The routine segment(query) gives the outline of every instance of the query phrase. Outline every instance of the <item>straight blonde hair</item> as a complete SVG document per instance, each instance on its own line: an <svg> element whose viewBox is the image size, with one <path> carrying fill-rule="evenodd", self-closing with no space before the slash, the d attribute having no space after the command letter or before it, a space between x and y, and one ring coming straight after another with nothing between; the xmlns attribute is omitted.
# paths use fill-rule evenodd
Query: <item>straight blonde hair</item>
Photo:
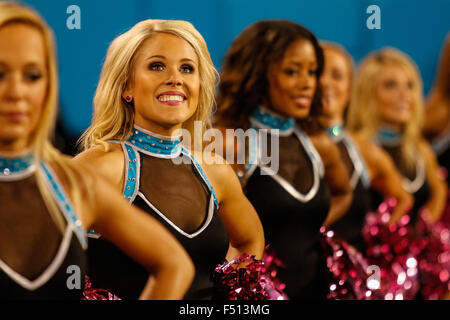
<svg viewBox="0 0 450 320"><path fill-rule="evenodd" d="M29 140L29 146L34 157L36 167L40 168L40 163L42 160L56 165L62 170L66 177L69 184L73 202L77 208L81 208L81 189L83 186L76 177L77 173L77 169L69 162L69 157L62 155L58 150L54 148L51 142L51 138L54 132L58 105L58 85L57 66L55 50L55 43L53 33L44 20L37 12L24 5L17 2L0 1L0 28L10 24L26 24L39 30L42 35L46 52L46 62L48 78L47 92L43 110L37 128L32 134ZM36 176L38 187L41 194L53 220L61 232L63 232L66 224L57 204L50 191L45 181L44 174L38 168Z"/></svg>
<svg viewBox="0 0 450 320"><path fill-rule="evenodd" d="M193 116L183 124L183 128L188 129L194 139L194 121L202 121L203 129L210 126L210 118L214 99L216 82L218 78L218 74L212 62L206 43L201 35L191 23L185 21L171 20L153 20L149 19L138 23L128 31L114 39L107 52L94 99L94 114L91 124L81 137L80 142L85 149L101 145L107 150L107 141L113 139L126 140L132 133L134 118L134 107L123 100L122 94L128 84L132 79L135 58L142 44L153 35L159 33L168 33L182 38L192 46L198 57L199 63L200 90L198 107Z"/></svg>
<svg viewBox="0 0 450 320"><path fill-rule="evenodd" d="M402 151L404 164L411 169L415 165L416 148L421 138L421 129L423 120L424 106L422 94L422 84L418 69L412 60L405 53L393 48L384 48L371 54L364 59L357 70L354 88L348 112L347 123L347 128L351 131L359 134L368 139L374 139L381 124L376 97L377 88L380 82L380 71L382 67L389 65L399 66L409 74L413 81L412 118L406 125L403 131L404 137L402 140Z"/></svg>

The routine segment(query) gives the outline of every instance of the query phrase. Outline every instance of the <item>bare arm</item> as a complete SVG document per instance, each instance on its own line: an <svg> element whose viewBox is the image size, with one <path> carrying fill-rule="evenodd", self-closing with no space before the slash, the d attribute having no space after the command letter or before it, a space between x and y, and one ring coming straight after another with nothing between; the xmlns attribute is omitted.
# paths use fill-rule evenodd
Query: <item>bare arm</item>
<svg viewBox="0 0 450 320"><path fill-rule="evenodd" d="M367 140L354 140L356 141L366 164L367 164L369 173L371 177L371 185L385 198L389 198L393 197L397 200L397 204L389 222L391 224L395 223L405 214L411 209L414 200L413 196L404 189L402 185L402 178L389 155L382 149L371 142Z"/></svg>
<svg viewBox="0 0 450 320"><path fill-rule="evenodd" d="M219 213L225 224L229 234L230 240L230 249L226 258L229 261L245 253L253 254L257 259L261 259L263 252L265 243L262 225L256 212L251 204L245 196L239 181L231 166L227 164L213 164L211 165L204 165L205 170L216 192L219 202Z"/></svg>
<svg viewBox="0 0 450 320"><path fill-rule="evenodd" d="M431 194L427 202L423 208L429 212L429 218L431 223L436 222L441 216L443 212L445 206L447 191L447 186L445 182L441 178L438 172L439 170L439 166L436 158L433 152L427 142L423 140L419 145L419 150L425 161L426 173L426 179L430 186L431 190Z"/></svg>
<svg viewBox="0 0 450 320"><path fill-rule="evenodd" d="M350 184L348 172L340 158L340 154L337 147L325 133L321 133L312 137L310 137L321 157L325 167L325 180L331 192L331 204L329 212L324 224L325 226L329 226L341 218L348 210L351 204L353 195Z"/></svg>
<svg viewBox="0 0 450 320"><path fill-rule="evenodd" d="M154 218L128 203L120 193L122 180L119 176L123 167L123 156L120 149L109 153L98 150L88 150L71 161L77 166L82 167L83 171L91 174L85 174L79 178L84 178L89 191L91 201L82 201L83 223L86 228L92 228L149 271L150 276L146 286L141 294L140 299L181 299L191 284L194 273L193 263L183 248L173 236ZM85 194L82 198L90 198Z"/></svg>
<svg viewBox="0 0 450 320"><path fill-rule="evenodd" d="M448 101L437 92L430 96L426 109L425 118L425 122L423 128L423 133L426 137L430 139L434 138L438 136L446 130L449 124L450 118L450 109L448 106Z"/></svg>
<svg viewBox="0 0 450 320"><path fill-rule="evenodd" d="M92 190L97 201L91 206L82 208L84 212L89 212L92 217L92 227L105 238L113 243L125 253L148 270L151 275L148 284L141 294L140 299L181 299L191 284L194 274L194 268L192 262L182 246L157 220L126 202L120 193L102 179L97 178Z"/></svg>

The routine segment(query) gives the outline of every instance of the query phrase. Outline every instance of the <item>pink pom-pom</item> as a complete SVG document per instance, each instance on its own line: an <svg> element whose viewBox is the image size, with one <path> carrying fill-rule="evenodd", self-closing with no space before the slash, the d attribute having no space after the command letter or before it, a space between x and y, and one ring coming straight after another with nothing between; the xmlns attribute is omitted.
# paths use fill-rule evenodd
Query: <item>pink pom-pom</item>
<svg viewBox="0 0 450 320"><path fill-rule="evenodd" d="M263 260L256 260L253 255L245 254L229 262L227 261L216 267L212 278L219 298L230 300L285 300L287 298L282 291L281 287L274 283L274 279L273 268L265 268ZM266 260L273 264L273 257Z"/></svg>
<svg viewBox="0 0 450 320"><path fill-rule="evenodd" d="M92 284L88 276L86 274L85 279L85 287L82 300L121 300L119 297L109 291L104 289L92 288Z"/></svg>

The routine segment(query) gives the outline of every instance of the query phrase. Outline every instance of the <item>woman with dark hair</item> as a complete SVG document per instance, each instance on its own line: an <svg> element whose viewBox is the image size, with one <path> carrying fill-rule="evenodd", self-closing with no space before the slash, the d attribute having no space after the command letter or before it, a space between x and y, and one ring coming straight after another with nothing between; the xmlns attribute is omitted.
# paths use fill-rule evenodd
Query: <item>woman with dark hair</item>
<svg viewBox="0 0 450 320"><path fill-rule="evenodd" d="M261 163L261 155L277 153L276 146L250 142L246 148L250 155L256 155L256 159L248 157L245 165L234 166L243 183L246 194L260 216L269 248L285 264L279 271L280 280L286 284L286 292L290 299L320 299L325 297L327 284L326 267L320 243L320 228L337 220L348 208L352 199L347 172L339 157L339 151L328 136L319 127L317 118L321 111L321 97L319 85L319 78L323 70L324 58L316 37L307 29L293 22L282 20L268 20L255 23L243 31L234 41L225 57L217 99L218 110L215 121L219 128L255 128L260 134L265 129L269 129L270 141L275 135L279 143L279 163L270 167L278 167L278 172ZM227 140L225 146L235 141Z"/></svg>

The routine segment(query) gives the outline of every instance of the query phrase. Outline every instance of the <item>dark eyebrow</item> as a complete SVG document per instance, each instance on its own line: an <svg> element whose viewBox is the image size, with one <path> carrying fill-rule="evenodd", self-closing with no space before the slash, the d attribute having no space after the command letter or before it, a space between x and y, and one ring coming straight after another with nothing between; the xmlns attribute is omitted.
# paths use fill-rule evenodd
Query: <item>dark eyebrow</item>
<svg viewBox="0 0 450 320"><path fill-rule="evenodd" d="M288 61L287 64L293 64L297 66L301 66L304 64L300 62L296 62L291 60L292 61ZM307 65L312 66L316 66L317 64L317 62L313 61L315 62L311 62L307 63Z"/></svg>

